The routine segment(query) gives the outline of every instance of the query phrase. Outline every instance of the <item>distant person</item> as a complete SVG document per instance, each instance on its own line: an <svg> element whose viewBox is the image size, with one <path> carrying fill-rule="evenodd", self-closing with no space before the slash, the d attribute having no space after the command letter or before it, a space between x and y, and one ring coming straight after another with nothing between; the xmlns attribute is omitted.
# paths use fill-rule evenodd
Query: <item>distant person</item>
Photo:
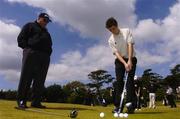
<svg viewBox="0 0 180 119"><path fill-rule="evenodd" d="M136 110L140 110L141 108L141 101L142 91L141 87L142 89L141 84L141 82L139 78L136 76L135 75L134 80L135 92L137 100L136 105Z"/></svg>
<svg viewBox="0 0 180 119"><path fill-rule="evenodd" d="M153 81L150 81L149 90L148 88L149 94L149 108L151 108L155 109L156 107L155 103L156 99L156 90L157 88Z"/></svg>
<svg viewBox="0 0 180 119"><path fill-rule="evenodd" d="M177 98L179 101L180 97L180 86L176 88Z"/></svg>
<svg viewBox="0 0 180 119"><path fill-rule="evenodd" d="M31 106L37 108L44 108L46 107L41 104L41 99L44 88L44 85L49 65L50 61L50 56L52 52L52 42L51 37L46 27L49 22L51 22L51 21L48 14L46 13L41 13L36 21L27 23L28 24L24 25L17 39L18 43L18 46L23 49L23 53L22 66L20 80L18 89L17 94L17 103L19 108L27 108L27 95L31 85L31 84L33 80L32 89L32 101Z"/></svg>
<svg viewBox="0 0 180 119"><path fill-rule="evenodd" d="M111 17L112 18L107 19L106 24L106 28L112 33L108 41L109 43L110 48L111 48L113 53L115 57L115 67L116 79L117 79L115 84L114 82L114 102L115 108L113 112L117 112L119 110L120 98L121 94L123 90L124 83L123 79L124 79L125 72L128 72L128 79L126 87L127 91L127 97L126 102L132 105L128 109L128 113L134 113L136 100L134 97L135 97L134 82L134 77L136 69L137 60L135 54L133 37L132 36L132 31L128 28L120 28L118 25L118 23L115 18Z"/></svg>
<svg viewBox="0 0 180 119"><path fill-rule="evenodd" d="M166 92L168 103L171 107L172 108L176 108L176 105L173 93L173 90L169 85Z"/></svg>
<svg viewBox="0 0 180 119"><path fill-rule="evenodd" d="M168 105L168 102L166 94L163 98L163 105L166 106Z"/></svg>
<svg viewBox="0 0 180 119"><path fill-rule="evenodd" d="M148 94L147 89L146 87L142 87L142 92L141 90L142 94L141 99L141 103L142 107L147 107Z"/></svg>
<svg viewBox="0 0 180 119"><path fill-rule="evenodd" d="M92 89L88 89L87 92L87 94L85 98L85 103L86 105L95 106L95 100L94 102L95 98L94 100L95 96L94 98L95 93L94 95L93 91L90 90Z"/></svg>

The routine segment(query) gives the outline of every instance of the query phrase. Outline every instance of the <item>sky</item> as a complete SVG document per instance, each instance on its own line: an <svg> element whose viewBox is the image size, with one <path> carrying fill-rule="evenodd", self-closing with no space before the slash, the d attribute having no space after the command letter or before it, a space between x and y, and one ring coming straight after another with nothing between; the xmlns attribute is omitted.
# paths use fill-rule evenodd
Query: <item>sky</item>
<svg viewBox="0 0 180 119"><path fill-rule="evenodd" d="M105 27L106 20L110 17L116 18L121 28L127 27L132 29L135 46L138 62L137 64L136 75L141 76L144 70L149 68L153 71L165 77L170 74L170 69L174 67L175 65L180 63L180 33L179 35L180 27L180 16L179 12L180 6L180 0L0 0L0 89L9 89L16 90L19 82L20 73L21 69L22 51L17 45L17 37L23 25L36 20L39 13L46 12L50 15L53 22L48 24L47 28L51 35L53 42L53 52L51 58L51 63L48 72L46 82L46 86L56 83L57 84L63 85L71 81L77 80L87 84L89 80L87 76L90 72L99 69L107 70L112 76L115 76L114 69L114 57L111 50L108 45L108 39L111 35Z"/></svg>

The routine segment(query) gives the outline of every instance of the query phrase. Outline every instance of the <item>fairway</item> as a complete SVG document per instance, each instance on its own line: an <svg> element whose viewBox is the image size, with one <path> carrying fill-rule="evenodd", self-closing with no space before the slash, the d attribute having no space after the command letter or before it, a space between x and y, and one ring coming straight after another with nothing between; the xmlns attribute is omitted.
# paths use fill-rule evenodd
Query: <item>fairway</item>
<svg viewBox="0 0 180 119"><path fill-rule="evenodd" d="M91 107L93 106L76 105L72 104L52 103L42 103L47 106L47 109L42 109L28 108L30 109L26 111L20 110L15 109L16 103L15 101L8 101L0 100L0 119L70 119L70 117L68 117L68 115L72 108L76 108L79 111L77 119L100 119L99 115L101 111L105 113L105 117L102 119L115 119L112 114L111 112L113 108L113 106L103 107L99 106ZM180 108L178 104L178 108L170 108L166 106L166 107L162 105L161 106L157 106L157 108L156 109L152 109L144 108L140 111L136 111L136 113L128 116L128 119L180 119ZM30 103L27 104L30 105Z"/></svg>

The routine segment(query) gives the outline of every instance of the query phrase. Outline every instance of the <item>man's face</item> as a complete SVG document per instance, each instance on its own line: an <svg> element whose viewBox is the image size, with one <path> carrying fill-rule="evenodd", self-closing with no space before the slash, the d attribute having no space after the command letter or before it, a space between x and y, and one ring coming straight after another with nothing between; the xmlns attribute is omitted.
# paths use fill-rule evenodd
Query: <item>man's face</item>
<svg viewBox="0 0 180 119"><path fill-rule="evenodd" d="M116 26L112 26L109 28L108 29L111 33L116 35L119 34L119 28Z"/></svg>
<svg viewBox="0 0 180 119"><path fill-rule="evenodd" d="M46 27L46 26L49 22L48 18L44 18L42 17L40 18L39 19L39 23L42 27Z"/></svg>

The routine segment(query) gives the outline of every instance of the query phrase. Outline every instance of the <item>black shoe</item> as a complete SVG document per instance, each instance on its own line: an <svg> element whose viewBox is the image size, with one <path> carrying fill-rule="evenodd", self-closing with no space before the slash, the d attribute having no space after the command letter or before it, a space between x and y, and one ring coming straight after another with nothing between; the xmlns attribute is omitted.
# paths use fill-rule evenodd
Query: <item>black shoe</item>
<svg viewBox="0 0 180 119"><path fill-rule="evenodd" d="M25 101L17 101L18 107L16 108L23 109L28 108Z"/></svg>
<svg viewBox="0 0 180 119"><path fill-rule="evenodd" d="M31 104L31 107L38 108L46 108L46 106L44 106L40 103L41 104Z"/></svg>
<svg viewBox="0 0 180 119"><path fill-rule="evenodd" d="M112 113L118 113L119 112L119 108L117 106L113 111L112 109Z"/></svg>

